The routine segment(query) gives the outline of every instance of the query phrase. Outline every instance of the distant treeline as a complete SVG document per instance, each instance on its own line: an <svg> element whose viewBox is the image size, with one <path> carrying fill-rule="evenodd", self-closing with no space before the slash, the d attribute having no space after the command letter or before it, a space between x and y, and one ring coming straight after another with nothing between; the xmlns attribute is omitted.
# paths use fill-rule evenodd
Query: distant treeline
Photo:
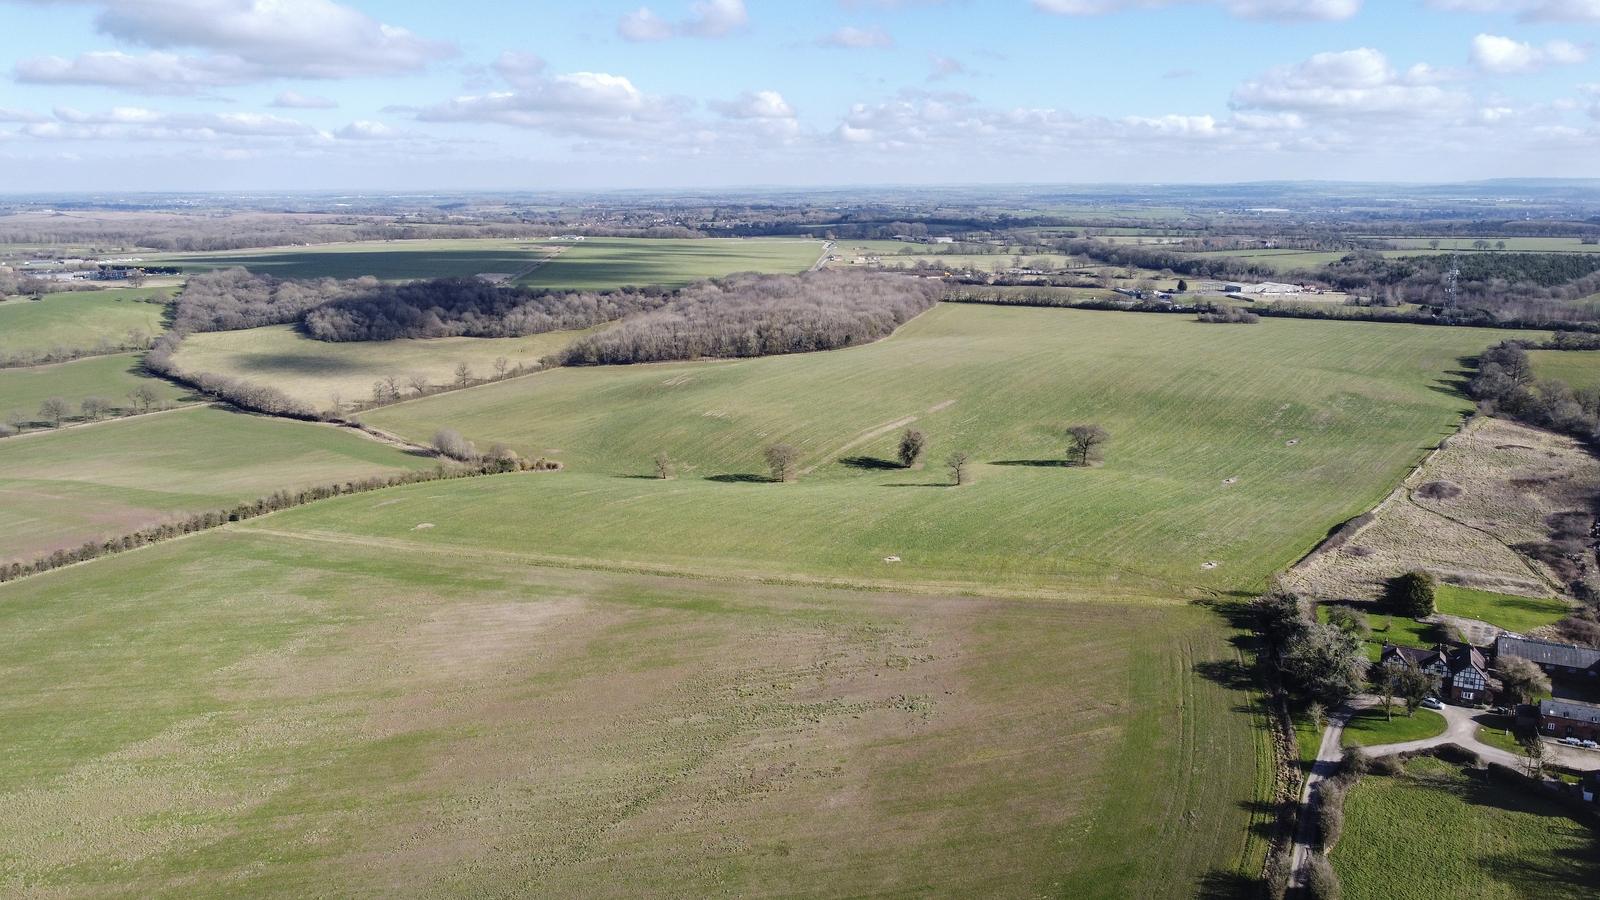
<svg viewBox="0 0 1600 900"><path fill-rule="evenodd" d="M1086 257L1106 265L1174 272L1185 276L1220 280L1235 279L1271 280L1279 276L1277 271L1269 266L1242 258L1223 256L1201 256L1191 253L1182 253L1150 245L1116 244L1093 240L1069 239L1054 242L1055 251L1069 255Z"/></svg>
<svg viewBox="0 0 1600 900"><path fill-rule="evenodd" d="M1442 316L1453 319L1483 319L1541 325L1595 321L1593 312L1572 302L1600 291L1600 254L1495 252L1460 255L1419 255L1391 259L1374 252L1358 252L1347 255L1312 275L1344 292L1365 294L1385 304L1413 303L1437 309ZM1449 273L1453 265L1457 270L1452 291Z"/></svg>
<svg viewBox="0 0 1600 900"><path fill-rule="evenodd" d="M627 289L603 292L568 292L499 287L477 279L445 279L403 284L374 284L307 311L300 320L307 336L326 341L381 341L402 338L432 338L452 336L507 337L584 328L659 308L668 301L669 294L659 289Z"/></svg>
<svg viewBox="0 0 1600 900"><path fill-rule="evenodd" d="M863 272L826 270L799 275L743 275L703 282L684 288L660 309L624 319L618 326L576 341L560 355L564 365L618 364L714 357L749 357L835 349L872 341L892 333L898 326L935 305L944 289L938 282Z"/></svg>
<svg viewBox="0 0 1600 900"><path fill-rule="evenodd" d="M308 280L284 280L252 273L242 268L230 268L192 276L176 298L173 307L173 329L184 333L235 330L298 322L307 311L335 300L380 289L382 283L372 276L342 281L331 278Z"/></svg>

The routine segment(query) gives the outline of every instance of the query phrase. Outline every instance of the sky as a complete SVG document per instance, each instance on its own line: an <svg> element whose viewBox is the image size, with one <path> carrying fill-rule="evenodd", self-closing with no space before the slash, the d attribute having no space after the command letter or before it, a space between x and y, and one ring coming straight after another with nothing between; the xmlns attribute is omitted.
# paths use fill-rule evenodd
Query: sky
<svg viewBox="0 0 1600 900"><path fill-rule="evenodd" d="M562 190L895 184L1210 182L1297 179L1432 182L1505 177L1600 177L1600 0L663 0L583 3L410 0L0 0L0 191Z"/></svg>

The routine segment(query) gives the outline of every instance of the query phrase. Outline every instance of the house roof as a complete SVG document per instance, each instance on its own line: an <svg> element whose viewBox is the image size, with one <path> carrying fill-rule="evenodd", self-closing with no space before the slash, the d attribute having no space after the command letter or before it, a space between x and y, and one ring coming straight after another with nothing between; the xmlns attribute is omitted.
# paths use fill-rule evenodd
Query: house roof
<svg viewBox="0 0 1600 900"><path fill-rule="evenodd" d="M1496 656L1507 655L1520 657L1544 665L1555 665L1578 669L1585 669L1600 665L1600 650L1565 644L1501 635L1496 642Z"/></svg>
<svg viewBox="0 0 1600 900"><path fill-rule="evenodd" d="M1380 662L1388 662L1396 659L1413 664L1420 668L1426 668L1442 660L1448 667L1448 661L1439 649L1428 649L1388 644L1384 644L1380 656Z"/></svg>
<svg viewBox="0 0 1600 900"><path fill-rule="evenodd" d="M1486 671L1487 667L1486 659L1481 651L1469 645L1464 645L1449 652L1447 657L1449 670L1454 673L1470 666L1477 669Z"/></svg>
<svg viewBox="0 0 1600 900"><path fill-rule="evenodd" d="M1548 699L1540 702L1540 716L1552 716L1580 721L1586 721L1600 723L1600 704L1587 703L1579 701Z"/></svg>

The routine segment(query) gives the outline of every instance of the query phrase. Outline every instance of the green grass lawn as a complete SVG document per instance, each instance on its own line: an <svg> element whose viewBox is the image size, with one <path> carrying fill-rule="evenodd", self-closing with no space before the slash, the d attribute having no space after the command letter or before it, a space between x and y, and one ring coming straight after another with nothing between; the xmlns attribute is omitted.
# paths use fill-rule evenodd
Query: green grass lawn
<svg viewBox="0 0 1600 900"><path fill-rule="evenodd" d="M84 351L93 349L103 341L118 346L125 343L130 331L142 332L146 337L157 335L163 328L163 306L149 300L171 295L170 288L129 288L87 292L64 292L49 294L38 300L20 297L0 301L0 356L29 352L42 353L58 349Z"/></svg>
<svg viewBox="0 0 1600 900"><path fill-rule="evenodd" d="M746 271L795 273L807 271L820 257L824 242L799 238L725 239L691 239L591 238L585 241L565 243L565 251L518 282L533 287L584 289L606 289L629 285L660 285L675 288L697 280Z"/></svg>
<svg viewBox="0 0 1600 900"><path fill-rule="evenodd" d="M1477 739L1485 744L1523 756L1524 751L1516 736L1514 726L1514 717L1487 715L1480 718L1480 726L1476 732Z"/></svg>
<svg viewBox="0 0 1600 900"><path fill-rule="evenodd" d="M429 541L520 548L582 560L641 561L894 582L981 579L991 584L1165 597L1199 595L1192 590L1254 590L1338 523L1372 507L1419 457L1453 429L1469 404L1449 389L1444 373L1500 335L1482 330L1281 320L1240 328L1213 328L1176 317L947 305L927 313L886 341L838 352L747 360L559 370L376 411L363 419L424 441L443 425L483 444L502 441L529 455L555 456L570 466L559 478L522 482L513 490L464 487L454 507L433 510ZM1114 435L1103 467L1063 468L1062 428L1075 422L1100 422ZM317 527L380 534L399 534L416 522L403 491L392 508ZM764 484L763 446L781 441L797 446L811 471L796 484ZM931 436L927 467L905 472L887 464L902 425L912 422ZM942 462L955 449L974 454L977 483L950 491ZM642 480L657 452L668 452L679 469L675 481Z"/></svg>
<svg viewBox="0 0 1600 900"><path fill-rule="evenodd" d="M372 400L374 382L391 375L398 377L403 394L414 393L407 377L418 373L432 386L454 382L456 365L466 362L475 377L491 377L495 360L504 356L510 366L536 367L542 357L555 352L586 331L546 333L516 338L450 338L372 342L323 342L304 337L291 326L274 326L247 330L193 334L186 338L175 358L179 369L187 373L214 373L234 376L256 383L269 384L317 409L331 409L333 394L339 394L343 403Z"/></svg>
<svg viewBox="0 0 1600 900"><path fill-rule="evenodd" d="M1293 715L1292 722L1296 738L1300 768L1303 773L1309 773L1317 758L1320 748L1324 727L1322 723L1313 721L1309 715L1302 713Z"/></svg>
<svg viewBox="0 0 1600 900"><path fill-rule="evenodd" d="M1372 632L1365 640L1365 648L1370 661L1378 662L1383 645L1387 643L1401 646L1431 648L1442 639L1442 634L1435 625L1418 621L1409 617L1364 610ZM1329 604L1317 604L1316 611L1318 620L1325 623L1328 619Z"/></svg>
<svg viewBox="0 0 1600 900"><path fill-rule="evenodd" d="M1519 898L1589 898L1600 881L1600 833L1569 817L1553 801L1520 786L1488 784L1462 774L1456 767L1426 757L1409 762L1405 776L1365 778L1346 796L1344 834L1330 858L1341 879L1345 900L1430 900L1444 896L1512 900Z"/></svg>
<svg viewBox="0 0 1600 900"><path fill-rule="evenodd" d="M1395 707L1392 719L1388 719L1381 709L1362 709L1352 716L1342 733L1342 746L1347 747L1369 747L1431 738L1443 733L1447 724L1443 716L1430 710L1418 709L1413 716L1408 716L1403 705Z"/></svg>
<svg viewBox="0 0 1600 900"><path fill-rule="evenodd" d="M526 274L518 283L540 287L594 289L653 284L679 286L696 280L744 271L803 272L819 258L823 242L809 239L682 239L593 238L580 242L555 242L539 240L439 240L348 243L229 252L163 255L151 258L158 263L181 266L187 273L236 266L284 278L353 278L369 275L388 280L473 276L487 273Z"/></svg>
<svg viewBox="0 0 1600 900"><path fill-rule="evenodd" d="M1600 351L1576 351L1536 350L1529 353L1535 374L1539 378L1564 382L1574 390L1600 388Z"/></svg>
<svg viewBox="0 0 1600 900"><path fill-rule="evenodd" d="M1193 897L1202 882L1260 870L1251 824L1261 750L1244 695L1194 669L1238 666L1226 627L1207 609L848 592L532 568L513 558L301 539L289 519L277 516L0 586L0 721L0 833L7 883L55 894L743 896L975 895ZM335 501L351 510L389 502L383 491ZM482 479L498 488L546 474ZM445 496L461 482L430 485Z"/></svg>
<svg viewBox="0 0 1600 900"><path fill-rule="evenodd" d="M1555 623L1571 613L1571 607L1560 599L1523 597L1467 588L1449 584L1440 584L1436 597L1436 608L1440 613L1484 621L1510 631L1525 633L1539 627Z"/></svg>
<svg viewBox="0 0 1600 900"><path fill-rule="evenodd" d="M35 433L0 441L0 560L22 559L126 533L183 514L211 510L283 490L431 465L435 462L333 427L271 419L198 406L170 412L141 416L50 433Z"/></svg>
<svg viewBox="0 0 1600 900"><path fill-rule="evenodd" d="M139 374L139 354L128 353L91 357L60 364L22 368L0 369L0 422L14 412L37 421L40 404L47 399L57 397L66 400L73 408L74 420L78 419L78 406L85 397L96 397L108 400L122 412L130 411L135 406L128 393L141 386L148 386L157 393L157 408L190 397L190 393L162 380ZM50 423L36 421L40 428Z"/></svg>

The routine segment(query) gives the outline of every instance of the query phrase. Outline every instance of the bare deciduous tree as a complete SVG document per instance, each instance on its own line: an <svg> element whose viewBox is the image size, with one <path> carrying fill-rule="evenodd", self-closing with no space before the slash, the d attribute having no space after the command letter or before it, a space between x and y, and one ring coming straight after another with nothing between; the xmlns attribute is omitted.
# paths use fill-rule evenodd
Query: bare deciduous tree
<svg viewBox="0 0 1600 900"><path fill-rule="evenodd" d="M964 451L958 451L951 454L946 462L951 472L952 481L956 487L971 483L970 455Z"/></svg>
<svg viewBox="0 0 1600 900"><path fill-rule="evenodd" d="M113 408L109 401L102 398L90 396L83 399L80 404L80 409L83 416L93 421L97 421L111 412Z"/></svg>
<svg viewBox="0 0 1600 900"><path fill-rule="evenodd" d="M421 395L425 394L430 385L425 374L417 372L408 373L407 380L409 385L416 394Z"/></svg>
<svg viewBox="0 0 1600 900"><path fill-rule="evenodd" d="M155 390L150 385L142 384L129 392L129 397L132 402L141 412L148 413L159 398Z"/></svg>
<svg viewBox="0 0 1600 900"><path fill-rule="evenodd" d="M472 377L469 365L464 360L456 365L454 372L457 384L463 387L467 386L470 382Z"/></svg>
<svg viewBox="0 0 1600 900"><path fill-rule="evenodd" d="M504 378L509 366L509 360L504 356L499 356L493 362L493 367L497 378Z"/></svg>
<svg viewBox="0 0 1600 900"><path fill-rule="evenodd" d="M764 455L773 481L790 482L795 481L798 476L799 451L791 445L785 444L775 444L766 448Z"/></svg>
<svg viewBox="0 0 1600 900"><path fill-rule="evenodd" d="M668 455L664 452L659 452L654 459L654 463L656 474L659 479L670 479L673 475L673 465Z"/></svg>
<svg viewBox="0 0 1600 900"><path fill-rule="evenodd" d="M469 462L476 460L478 456L475 446L454 429L440 429L435 434L432 443L433 448L441 455L458 461Z"/></svg>
<svg viewBox="0 0 1600 900"><path fill-rule="evenodd" d="M1087 466L1101 457L1103 445L1110 440L1110 433L1097 424L1081 424L1068 427L1067 432L1069 443L1069 460L1080 466Z"/></svg>
<svg viewBox="0 0 1600 900"><path fill-rule="evenodd" d="M39 408L39 415L44 419L51 422L58 429L69 412L68 404L61 398L52 397L43 401Z"/></svg>

